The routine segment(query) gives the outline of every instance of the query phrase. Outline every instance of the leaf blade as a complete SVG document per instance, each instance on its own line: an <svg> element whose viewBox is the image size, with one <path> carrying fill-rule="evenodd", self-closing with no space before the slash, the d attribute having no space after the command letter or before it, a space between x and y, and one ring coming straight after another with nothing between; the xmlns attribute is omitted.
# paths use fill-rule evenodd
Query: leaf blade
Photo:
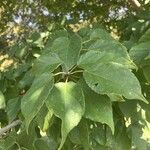
<svg viewBox="0 0 150 150"><path fill-rule="evenodd" d="M139 82L133 73L128 69L121 64L117 62L114 62L110 54L110 58L107 53L97 52L89 52L82 56L78 62L78 66L84 69L84 71L83 75L85 79L86 82L91 89L100 94L111 94L122 95L127 98L130 99L139 99L145 101L143 102L147 102L143 96L141 92L141 88ZM95 59L92 58L96 57L95 58Z"/></svg>
<svg viewBox="0 0 150 150"><path fill-rule="evenodd" d="M73 82L60 82L58 83L57 83L52 91L53 95L52 93L48 98L46 102L48 109L53 109L55 115L59 117L62 121L61 132L62 136L62 140L60 146L59 145L59 150L61 149L65 141L68 134L79 122L84 112L84 97L82 92L80 88Z"/></svg>
<svg viewBox="0 0 150 150"><path fill-rule="evenodd" d="M21 110L23 115L24 115L26 123L26 130L28 130L29 125L32 120L39 111L43 105L51 90L53 86L53 79L52 75L47 74L49 73L44 73L36 79L35 80L33 83L31 87L27 92L22 99L21 104Z"/></svg>
<svg viewBox="0 0 150 150"><path fill-rule="evenodd" d="M65 66L65 68L67 71L74 66L77 62L79 55L81 47L81 38L76 34L68 34L68 36L66 36L60 37L54 40L52 45L51 48L51 52L58 54L58 55L62 61Z"/></svg>
<svg viewBox="0 0 150 150"><path fill-rule="evenodd" d="M81 80L80 80L78 84L80 84L82 87L85 97L85 112L84 116L89 119L93 121L107 124L111 129L113 134L114 132L114 125L112 109L112 105L110 100L107 96L101 95L98 94L91 90L88 86L83 79Z"/></svg>

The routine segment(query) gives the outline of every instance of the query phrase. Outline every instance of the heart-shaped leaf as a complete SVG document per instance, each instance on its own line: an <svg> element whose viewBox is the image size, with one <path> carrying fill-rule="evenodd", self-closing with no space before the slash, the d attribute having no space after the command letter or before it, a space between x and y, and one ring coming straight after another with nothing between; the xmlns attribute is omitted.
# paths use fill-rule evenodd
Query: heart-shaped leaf
<svg viewBox="0 0 150 150"><path fill-rule="evenodd" d="M48 109L53 109L55 115L61 119L62 121L62 125L61 129L62 139L60 146L59 145L59 150L61 149L66 139L69 132L76 126L77 126L82 117L84 113L85 106L84 102L84 98L83 93L81 89L76 83L72 82L58 82L60 83L56 83L53 89L46 102Z"/></svg>
<svg viewBox="0 0 150 150"><path fill-rule="evenodd" d="M97 52L91 51L88 52L82 56L78 62L79 67L83 68L84 70L83 76L84 76L86 82L91 89L100 94L111 94L122 95L125 97L129 99L139 99L145 102L147 102L141 92L141 88L139 82L133 73L123 65L117 62L113 61L111 55L107 55L110 53L104 53L96 51Z"/></svg>

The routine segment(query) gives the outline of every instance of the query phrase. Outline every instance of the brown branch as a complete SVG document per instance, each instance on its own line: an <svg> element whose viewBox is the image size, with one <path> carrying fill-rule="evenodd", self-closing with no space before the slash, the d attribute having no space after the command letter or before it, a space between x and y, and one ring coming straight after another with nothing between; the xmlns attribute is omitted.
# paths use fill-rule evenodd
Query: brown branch
<svg viewBox="0 0 150 150"><path fill-rule="evenodd" d="M129 3L136 9L140 9L141 5L138 0L129 0Z"/></svg>
<svg viewBox="0 0 150 150"><path fill-rule="evenodd" d="M20 120L15 120L17 121L14 121L3 128L0 129L0 137L2 135L9 130L14 127L22 123Z"/></svg>

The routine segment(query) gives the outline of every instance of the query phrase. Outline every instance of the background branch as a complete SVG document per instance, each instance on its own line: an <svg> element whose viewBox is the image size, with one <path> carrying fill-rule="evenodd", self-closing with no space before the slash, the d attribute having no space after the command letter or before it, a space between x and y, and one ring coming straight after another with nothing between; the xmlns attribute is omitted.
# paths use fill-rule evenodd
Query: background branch
<svg viewBox="0 0 150 150"><path fill-rule="evenodd" d="M141 5L138 0L129 0L129 2L135 9L139 9L141 6Z"/></svg>
<svg viewBox="0 0 150 150"><path fill-rule="evenodd" d="M14 127L22 123L21 122L20 120L15 120L17 121L14 121L3 128L0 129L0 137L2 135L9 130Z"/></svg>

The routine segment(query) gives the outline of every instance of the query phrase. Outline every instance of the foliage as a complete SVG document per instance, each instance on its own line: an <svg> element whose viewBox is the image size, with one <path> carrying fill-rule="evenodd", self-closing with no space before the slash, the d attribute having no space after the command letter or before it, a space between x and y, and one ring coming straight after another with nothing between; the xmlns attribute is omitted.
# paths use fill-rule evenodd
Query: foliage
<svg viewBox="0 0 150 150"><path fill-rule="evenodd" d="M94 150L101 149L114 149L127 150L132 148L146 150L149 145L147 139L144 138L146 127L149 128L150 120L150 94L150 73L150 60L149 39L150 35L149 29L141 36L137 43L133 45L129 51L125 46L111 36L103 28L92 28L88 27L80 30L76 33L66 30L62 30L53 32L35 33L20 44L22 46L14 45L8 55L16 57L16 63L8 69L6 68L1 74L1 91L0 96L1 120L2 127L16 119L22 120L22 124L17 126L8 133L2 135L1 145L1 149L43 149L84 149L90 149Z"/></svg>
<svg viewBox="0 0 150 150"><path fill-rule="evenodd" d="M14 150L18 149L25 150L82 150L146 150L150 149L150 52L150 9L148 0L139 0L141 6L139 7L132 3L134 0L125 1L121 0L111 1L113 0L71 0L67 1L55 0L48 1L16 0L12 1L2 0L0 3L0 20L1 18L0 39L0 150Z"/></svg>
<svg viewBox="0 0 150 150"><path fill-rule="evenodd" d="M80 25L79 21L84 23L85 20L89 24L93 24L93 22L98 22L102 25L108 30L117 29L117 33L120 34L124 33L124 29L130 27L133 22L135 26L136 25L140 26L140 23L138 22L139 16L142 20L143 18L149 20L149 10L150 6L149 0L138 0L141 5L142 6L138 8L131 2L136 0L78 0L37 0L1 0L0 3L0 45L0 51L6 49L11 43L18 42L22 39L25 39L31 32L36 31L41 31L50 30L53 28L63 27L68 28L72 25L74 25L78 28ZM147 23L141 23L147 25L148 21ZM131 32L126 32L129 34Z"/></svg>

